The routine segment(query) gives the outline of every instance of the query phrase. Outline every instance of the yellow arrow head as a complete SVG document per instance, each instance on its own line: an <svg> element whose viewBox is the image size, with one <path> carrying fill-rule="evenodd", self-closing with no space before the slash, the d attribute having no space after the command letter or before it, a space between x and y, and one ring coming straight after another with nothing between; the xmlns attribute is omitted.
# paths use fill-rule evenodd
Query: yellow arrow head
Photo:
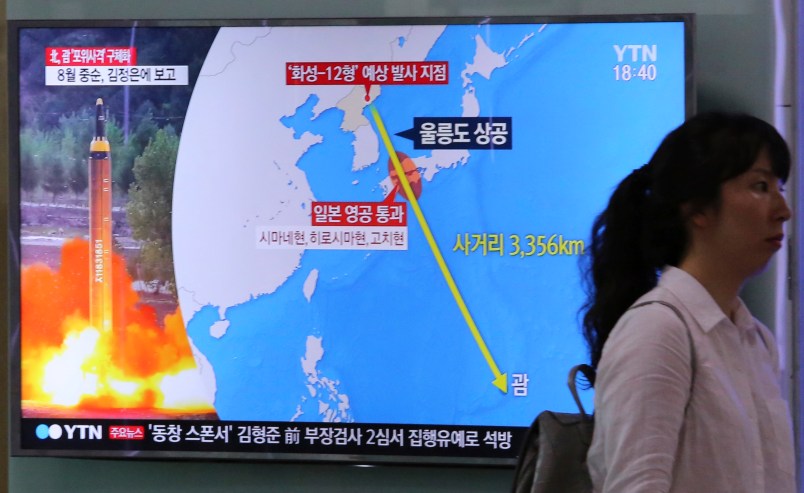
<svg viewBox="0 0 804 493"><path fill-rule="evenodd" d="M494 386L495 386L502 391L502 392L507 394L507 375L508 374L505 373L501 374L492 382Z"/></svg>

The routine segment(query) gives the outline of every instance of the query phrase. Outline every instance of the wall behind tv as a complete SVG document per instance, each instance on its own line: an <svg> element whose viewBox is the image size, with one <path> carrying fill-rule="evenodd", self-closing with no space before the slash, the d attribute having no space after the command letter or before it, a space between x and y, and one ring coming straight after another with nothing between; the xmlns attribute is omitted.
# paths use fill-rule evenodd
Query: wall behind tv
<svg viewBox="0 0 804 493"><path fill-rule="evenodd" d="M208 0L139 0L135 2L116 0L0 0L0 6L9 19L129 19L158 18L171 19L214 18L442 16L663 13L668 12L691 12L697 14L695 65L698 110L721 109L747 111L772 121L777 103L774 93L774 63L777 27L773 2L766 0L537 0L363 0L299 0L292 2L273 0L230 0L223 2ZM304 492L308 491L469 492L507 491L513 471L507 469L424 467L381 467L248 463L143 462L57 459L9 458L4 443L3 486L14 492L174 492L261 491ZM774 325L778 318L775 269L771 268L748 289L747 298L754 312L769 325ZM3 153L0 185L5 187L7 158ZM3 368L2 394L7 396L7 369ZM777 0L791 11L794 0ZM0 191L0 206L7 207L6 193ZM5 135L5 123L0 128L0 135ZM4 426L2 436L6 437L8 429ZM0 273L6 272L4 260Z"/></svg>

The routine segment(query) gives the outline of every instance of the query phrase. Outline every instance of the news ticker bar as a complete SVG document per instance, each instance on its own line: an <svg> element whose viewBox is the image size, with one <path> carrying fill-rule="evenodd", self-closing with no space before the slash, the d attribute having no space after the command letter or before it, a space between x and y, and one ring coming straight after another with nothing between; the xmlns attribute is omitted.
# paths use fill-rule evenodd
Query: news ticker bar
<svg viewBox="0 0 804 493"><path fill-rule="evenodd" d="M20 430L20 446L22 450L68 450L188 452L206 452L373 455L434 456L505 459L513 459L518 455L527 427L511 427L329 423L253 422L200 420L74 420L39 418L22 418Z"/></svg>

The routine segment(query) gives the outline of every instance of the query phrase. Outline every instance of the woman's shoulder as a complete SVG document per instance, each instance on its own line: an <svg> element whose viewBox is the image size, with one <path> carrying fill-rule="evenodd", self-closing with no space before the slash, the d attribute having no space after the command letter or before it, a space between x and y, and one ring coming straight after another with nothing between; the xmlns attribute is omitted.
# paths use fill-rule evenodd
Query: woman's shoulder
<svg viewBox="0 0 804 493"><path fill-rule="evenodd" d="M622 326L644 325L654 327L685 328L690 314L681 300L669 289L659 286L637 299L622 316L615 328Z"/></svg>
<svg viewBox="0 0 804 493"><path fill-rule="evenodd" d="M603 353L626 355L635 351L644 352L686 351L690 343L687 325L689 316L686 309L670 291L661 287L657 287L638 299L621 317L612 331L606 343Z"/></svg>
<svg viewBox="0 0 804 493"><path fill-rule="evenodd" d="M657 286L634 302L624 315L637 315L664 318L671 314L680 323L687 325L688 311L683 301L668 288L661 286Z"/></svg>

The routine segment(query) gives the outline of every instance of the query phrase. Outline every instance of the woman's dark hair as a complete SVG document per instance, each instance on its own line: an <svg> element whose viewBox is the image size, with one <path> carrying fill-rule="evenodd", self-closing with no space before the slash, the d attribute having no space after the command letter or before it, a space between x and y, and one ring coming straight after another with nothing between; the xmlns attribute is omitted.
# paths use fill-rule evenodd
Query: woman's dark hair
<svg viewBox="0 0 804 493"><path fill-rule="evenodd" d="M662 267L679 265L688 245L688 235L682 205L689 211L695 212L719 202L721 183L745 172L754 164L762 150L767 150L773 173L784 182L789 175L790 155L787 145L773 126L755 117L740 114L706 113L693 117L667 135L647 164L631 173L617 186L606 208L594 221L588 257L584 260L587 301L581 309L583 316L583 333L589 348L592 367L597 367L607 338L619 318L637 299L655 286Z"/></svg>

